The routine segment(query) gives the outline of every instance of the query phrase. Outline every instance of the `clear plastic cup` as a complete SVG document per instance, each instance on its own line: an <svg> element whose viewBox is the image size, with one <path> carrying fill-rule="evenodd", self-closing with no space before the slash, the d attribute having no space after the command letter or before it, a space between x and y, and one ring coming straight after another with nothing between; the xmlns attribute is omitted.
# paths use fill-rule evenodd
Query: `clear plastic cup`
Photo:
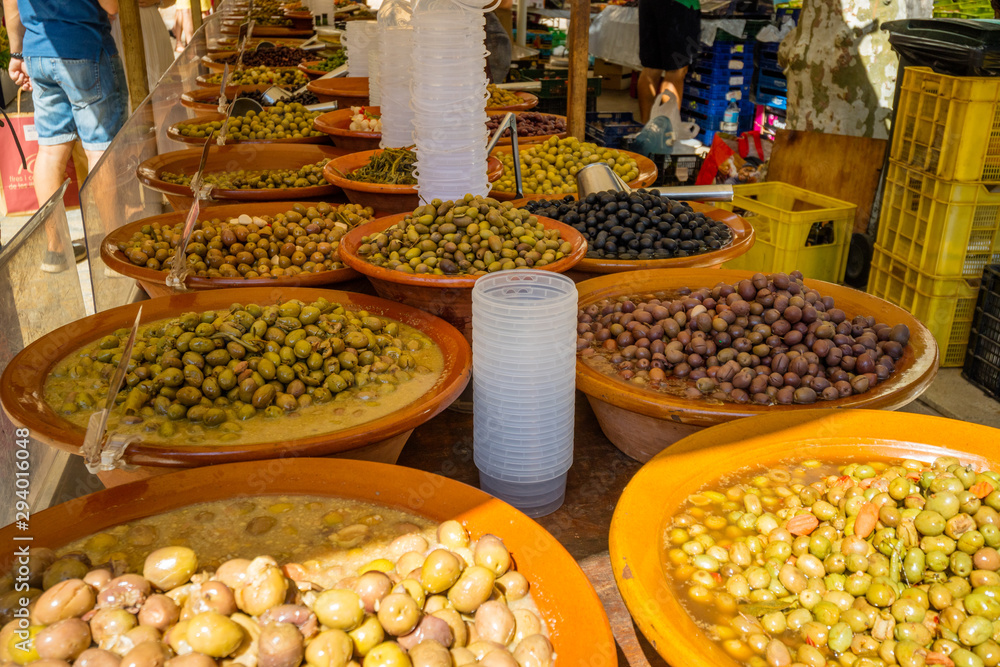
<svg viewBox="0 0 1000 667"><path fill-rule="evenodd" d="M544 378L537 377L537 372L531 373L505 369L492 364L473 364L474 372L483 385L488 388L489 384L496 384L500 388L514 392L518 395L536 395L542 391L556 391L567 386L574 386L575 379L574 366L567 366L561 374L556 372L546 374Z"/></svg>
<svg viewBox="0 0 1000 667"><path fill-rule="evenodd" d="M549 480L522 482L512 482L488 475L480 471L480 489L512 505L530 517L535 518L547 515L559 509L564 502L568 471Z"/></svg>
<svg viewBox="0 0 1000 667"><path fill-rule="evenodd" d="M513 318L520 312L545 308L551 312L559 306L576 313L577 295L576 286L571 279L551 272L528 269L522 269L489 275L477 281L473 289L473 302L489 308L501 308Z"/></svg>
<svg viewBox="0 0 1000 667"><path fill-rule="evenodd" d="M538 410L553 409L565 409L566 401L565 396L555 396L551 394L539 397L535 400L529 401L522 398L515 398L509 395L499 395L488 386L474 384L473 395L475 401L477 395L482 400L489 402L492 408L499 410L509 409L513 410L524 409L526 405L535 406Z"/></svg>
<svg viewBox="0 0 1000 667"><path fill-rule="evenodd" d="M511 461L505 458L495 458L492 452L475 452L474 463L478 469L498 478L519 477L526 480L533 477L537 479L561 473L571 467L574 456L572 449L548 457L535 459L527 459L521 454L517 461Z"/></svg>
<svg viewBox="0 0 1000 667"><path fill-rule="evenodd" d="M574 351L557 350L550 352L546 351L536 354L532 354L528 351L501 351L483 344L474 344L473 349L474 359L485 368L497 368L512 371L535 373L539 370L539 363L551 362L554 370L561 366L567 366L571 368L575 366L576 356ZM565 372L570 373L569 368Z"/></svg>
<svg viewBox="0 0 1000 667"><path fill-rule="evenodd" d="M533 338L536 333L540 335L551 332L566 336L571 332L576 336L577 320L575 316L546 314L542 313L533 314L529 317L516 317L486 312L481 308L473 305L472 313L473 327L477 326L484 331L496 330L500 333L508 334L520 332L524 333L526 338Z"/></svg>
<svg viewBox="0 0 1000 667"><path fill-rule="evenodd" d="M474 420L480 418L479 415L483 415L487 419L511 419L517 421L528 419L545 418L551 415L557 415L574 414L575 408L575 394L569 394L566 399L555 405L550 409L541 409L532 402L527 402L519 406L512 406L505 408L500 408L494 405L489 396L483 396L482 391L478 392L473 388ZM475 403L477 395L480 399L479 404Z"/></svg>

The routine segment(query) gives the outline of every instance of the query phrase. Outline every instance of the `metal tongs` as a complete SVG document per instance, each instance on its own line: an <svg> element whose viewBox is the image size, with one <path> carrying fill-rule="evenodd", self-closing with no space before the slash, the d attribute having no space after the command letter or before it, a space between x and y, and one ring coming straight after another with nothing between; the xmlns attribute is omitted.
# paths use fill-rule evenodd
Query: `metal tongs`
<svg viewBox="0 0 1000 667"><path fill-rule="evenodd" d="M507 112L504 117L487 146L487 155L489 156L508 127L511 131L512 152L515 180L515 196L519 199L524 197L517 133L516 120L516 115L512 112Z"/></svg>
<svg viewBox="0 0 1000 667"><path fill-rule="evenodd" d="M105 439L107 424L111 411L116 407L116 398L123 384L131 358L132 352L137 335L143 307L140 306L117 368L111 379L104 408L91 415L81 450L88 471L93 474L102 471L108 471L116 469L131 470L135 468L123 460L124 451L130 443L138 439L137 435L126 436L119 434L113 434ZM126 401L125 410L129 409Z"/></svg>
<svg viewBox="0 0 1000 667"><path fill-rule="evenodd" d="M592 193L608 191L632 193L632 189L609 165L603 162L597 162L581 167L576 176L578 191L578 195L581 199ZM705 186L687 186L652 188L651 190L675 200L700 201L732 201L734 196L733 185L707 185Z"/></svg>

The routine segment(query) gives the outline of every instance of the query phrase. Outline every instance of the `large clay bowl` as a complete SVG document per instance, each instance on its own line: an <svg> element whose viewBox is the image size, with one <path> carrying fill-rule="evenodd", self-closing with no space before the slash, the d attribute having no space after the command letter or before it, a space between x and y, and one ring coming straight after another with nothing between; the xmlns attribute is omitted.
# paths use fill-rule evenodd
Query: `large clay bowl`
<svg viewBox="0 0 1000 667"><path fill-rule="evenodd" d="M125 255L121 248L144 226L156 223L167 226L173 226L186 220L187 210L144 218L128 224L113 231L105 237L101 245L101 258L108 267L118 273L136 280L151 297L166 296L177 292L165 283L168 272L135 265ZM316 287L332 285L357 278L359 274L352 269L346 267L317 273L304 273L276 278L214 278L189 276L184 284L188 290L204 290L247 287ZM253 202L215 206L199 217L203 219L225 219L245 214L252 217L279 214L290 210L296 202Z"/></svg>
<svg viewBox="0 0 1000 667"><path fill-rule="evenodd" d="M210 54L217 54L225 52L235 52L237 45L234 38L228 38L217 40L207 40L207 48ZM272 39L252 38L248 44L248 48L256 48L257 44L262 41L266 41L286 46L298 48L308 40L304 39L287 39L276 40Z"/></svg>
<svg viewBox="0 0 1000 667"><path fill-rule="evenodd" d="M378 149L381 139L381 132L358 131L349 129L354 112L349 108L324 113L314 120L314 128L330 135L335 146L352 152L371 151ZM374 106L365 108L378 116L381 112L380 107Z"/></svg>
<svg viewBox="0 0 1000 667"><path fill-rule="evenodd" d="M569 135L567 130L563 132L555 134L528 136L522 136L519 132L518 137L519 146L537 143L541 143L553 137L560 138L564 138ZM497 118L502 121L507 112L490 109L488 112L488 116ZM511 137L502 137L497 144L499 146L508 146L512 144ZM567 117L554 114L538 114L545 116L550 116L554 118L562 118L565 123ZM516 117L525 112L515 112Z"/></svg>
<svg viewBox="0 0 1000 667"><path fill-rule="evenodd" d="M328 74L330 70L317 69L316 66L323 60L310 60L299 63L298 68L310 77L315 78Z"/></svg>
<svg viewBox="0 0 1000 667"><path fill-rule="evenodd" d="M203 65L213 72L220 72L224 70L226 63L220 61L232 56L237 55L238 51L232 50L214 52L203 56L201 60ZM230 71L232 72L234 64L230 63Z"/></svg>
<svg viewBox="0 0 1000 667"><path fill-rule="evenodd" d="M517 509L477 489L442 476L403 467L356 461L335 461L311 458L269 461L266 465L243 463L187 470L71 500L33 516L31 546L57 549L76 540L126 522L193 504L248 495L308 495L354 499L417 514L438 522L456 518L476 540L489 533L499 536L517 560L517 569L527 577L542 618L546 621L560 664L601 666L617 664L614 640L601 602L578 564L553 536ZM17 544L14 524L0 530L0 538L8 545ZM13 566L14 548L10 546L0 558L5 573Z"/></svg>
<svg viewBox="0 0 1000 667"><path fill-rule="evenodd" d="M522 103L512 105L496 107L488 107L485 109L489 112L526 111L532 109L538 105L538 97L530 93L522 91L515 91L515 95L522 99Z"/></svg>
<svg viewBox="0 0 1000 667"><path fill-rule="evenodd" d="M638 189L648 187L656 181L658 171L654 162L643 155L624 150L616 149L621 153L635 160L639 171L637 178L629 182L628 186L632 189ZM564 193L551 195L541 194L526 194L523 199L548 199L553 200L562 199L568 195ZM490 196L499 200L513 200L517 198L514 192L500 192L495 189L491 191ZM511 145L503 146L499 145L493 150L492 155L503 153L511 154L513 149ZM577 194L572 193L575 199Z"/></svg>
<svg viewBox="0 0 1000 667"><path fill-rule="evenodd" d="M322 102L337 101L339 109L346 109L352 106L367 106L369 101L369 82L368 77L343 77L337 78L318 79L307 83L307 89L316 95Z"/></svg>
<svg viewBox="0 0 1000 667"><path fill-rule="evenodd" d="M380 151L372 150L347 155L332 161L323 169L326 179L343 190L349 201L362 206L371 207L375 210L386 214L409 213L421 204L416 186L408 185L380 184L355 181L346 178L341 174L348 174L366 165L372 156ZM491 182L500 177L504 168L498 159L490 157L487 162L487 176Z"/></svg>
<svg viewBox="0 0 1000 667"><path fill-rule="evenodd" d="M212 83L208 81L208 77L219 72L212 72L208 75L199 75L196 79L197 86L208 87L214 87L217 91L220 85L218 82ZM279 68L272 68L277 71L299 71L297 67L277 67Z"/></svg>
<svg viewBox="0 0 1000 667"><path fill-rule="evenodd" d="M810 407L801 405L710 404L642 389L598 372L577 360L577 388L586 394L606 436L623 452L640 461L646 461L679 439L712 425L758 415L774 413L794 415ZM905 310L878 298L853 289L817 280L806 280L805 284L834 299L838 308L844 310L849 318L859 315L870 315L887 325L906 324L911 332L909 344L890 378L864 394L813 404L828 408L872 408L893 411L910 403L928 388L937 372L939 359L938 346L928 329ZM734 284L742 279L751 277L753 272L719 269L686 269L682 270L650 270L608 275L578 283L580 308L606 298L663 291L668 293L684 287L712 287L720 282Z"/></svg>
<svg viewBox="0 0 1000 667"><path fill-rule="evenodd" d="M246 169L280 168L296 168L328 158L334 159L343 155L345 151L331 146L267 144L234 144L210 148L205 167L206 172ZM165 194L178 210L189 208L193 202L190 186L169 183L161 179L163 172L194 174L200 163L202 148L195 148L165 153L148 159L138 166L136 173L141 183L149 188ZM233 190L213 189L210 195L212 199L254 202L282 200L302 200L322 198L338 198L342 195L336 185L325 182L314 186L299 188L246 190Z"/></svg>
<svg viewBox="0 0 1000 667"><path fill-rule="evenodd" d="M372 422L324 434L296 437L291 423L289 440L279 445L272 442L212 446L152 444L140 440L129 445L123 457L128 463L162 469L148 474L167 472L169 468L197 467L222 463L289 457L345 454L353 458L364 458L390 441L400 449L410 431L442 411L461 394L469 379L471 364L471 348L462 334L442 320L413 308L366 295L313 288L268 286L261 287L193 292L168 296L106 310L53 331L22 350L8 366L2 377L0 404L13 423L29 429L34 437L49 445L79 455L86 430L63 419L42 399L44 382L61 359L71 352L121 328L130 328L141 305L143 321L150 322L179 315L184 312L225 309L234 303L272 304L295 298L307 302L323 297L332 302L346 304L403 322L423 332L442 349L445 364L442 376L432 389L414 402ZM398 448L393 455L383 459L393 463L399 452Z"/></svg>
<svg viewBox="0 0 1000 667"><path fill-rule="evenodd" d="M200 112L209 113L218 113L218 86L211 88L201 87L182 93L181 100L182 105ZM256 85L226 86L226 99L230 102L241 93L256 92L263 92L272 86L268 84L260 84Z"/></svg>
<svg viewBox="0 0 1000 667"><path fill-rule="evenodd" d="M647 463L628 484L616 507L610 530L610 556L617 585L632 616L650 643L669 664L687 667L736 667L740 665L694 623L664 573L663 532L667 520L690 494L720 478L751 466L767 465L790 460L857 461L915 459L929 462L939 456L951 455L980 469L1000 466L1000 451L996 447L1000 431L988 427L931 416L863 410L810 410L766 415L735 423L721 424L685 438Z"/></svg>
<svg viewBox="0 0 1000 667"><path fill-rule="evenodd" d="M217 113L209 113L176 123L169 127L167 133L169 138L180 143L203 146L206 141L213 140L207 137L193 137L182 135L178 126L189 123L198 124L224 119L225 115ZM316 136L294 137L289 137L278 139L256 139L238 140L227 139L226 144L330 144L330 139L327 135L321 134Z"/></svg>
<svg viewBox="0 0 1000 667"><path fill-rule="evenodd" d="M658 269L699 268L720 269L723 263L748 252L755 242L755 233L751 224L743 218L729 211L699 202L685 202L694 210L725 224L730 228L733 238L732 242L725 247L715 251L690 257L647 260L596 259L586 257L570 271L565 274L578 282L606 274L640 270ZM529 199L513 201L514 205L523 206Z"/></svg>
<svg viewBox="0 0 1000 667"><path fill-rule="evenodd" d="M307 27L296 27L293 20L293 26L289 27L285 26L267 26L255 25L253 32L254 37L284 37L307 38L312 36L314 32L311 26ZM238 34L242 20L222 22L221 31L224 34Z"/></svg>
<svg viewBox="0 0 1000 667"><path fill-rule="evenodd" d="M357 255L357 250L364 237L376 234L402 221L409 214L404 213L377 219L356 228L343 237L339 250L342 261L348 266L365 275L374 287L379 296L424 310L444 319L460 330L471 342L472 322L472 289L478 276L442 276L430 274L409 274L370 264ZM538 269L562 273L573 267L586 252L586 241L578 231L567 225L552 219L541 217L537 219L548 229L558 229L562 239L571 243L574 249L570 255Z"/></svg>

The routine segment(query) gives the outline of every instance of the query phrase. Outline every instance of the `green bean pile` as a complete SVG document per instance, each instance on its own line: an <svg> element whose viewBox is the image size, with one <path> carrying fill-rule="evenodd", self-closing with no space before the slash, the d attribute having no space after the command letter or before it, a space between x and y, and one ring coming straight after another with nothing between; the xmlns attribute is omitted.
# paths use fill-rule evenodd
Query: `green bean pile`
<svg viewBox="0 0 1000 667"><path fill-rule="evenodd" d="M388 148L373 155L365 166L344 175L349 180L382 184L403 185L415 185L417 180L413 173L415 166L416 154L411 150L403 148L396 149Z"/></svg>
<svg viewBox="0 0 1000 667"><path fill-rule="evenodd" d="M940 457L931 464L916 461L856 463L835 466L814 460L757 471L691 495L665 529L666 571L692 615L733 658L752 667L849 665L854 667L948 665L955 667L993 667L1000 664L1000 476L992 469L979 473L952 457Z"/></svg>

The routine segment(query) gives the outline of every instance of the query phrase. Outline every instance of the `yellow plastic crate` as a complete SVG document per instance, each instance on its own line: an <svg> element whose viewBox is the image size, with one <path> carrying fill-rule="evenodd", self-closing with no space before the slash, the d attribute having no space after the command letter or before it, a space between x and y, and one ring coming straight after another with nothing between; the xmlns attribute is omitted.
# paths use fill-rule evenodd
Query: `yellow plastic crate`
<svg viewBox="0 0 1000 667"><path fill-rule="evenodd" d="M723 202L716 205L744 216L755 230L756 240L750 251L740 257L725 263L724 268L770 272L782 272L801 271L805 277L833 282L840 282L844 275L856 205L812 192L781 182L760 183L734 186L735 196L732 203Z"/></svg>
<svg viewBox="0 0 1000 667"><path fill-rule="evenodd" d="M906 309L926 326L934 336L940 348L941 367L958 367L964 364L966 350L974 318L979 287L981 280L977 278L935 276L923 273L899 259L891 257L876 245L867 288L869 293Z"/></svg>
<svg viewBox="0 0 1000 667"><path fill-rule="evenodd" d="M946 180L1000 183L1000 78L984 77L958 77L935 73L930 68L909 67L905 70L902 90L896 113L890 157L910 167Z"/></svg>
<svg viewBox="0 0 1000 667"><path fill-rule="evenodd" d="M887 253L931 275L981 278L985 265L1000 263L1000 193L993 193L981 183L964 183L941 180L891 160L888 171L876 242Z"/></svg>

